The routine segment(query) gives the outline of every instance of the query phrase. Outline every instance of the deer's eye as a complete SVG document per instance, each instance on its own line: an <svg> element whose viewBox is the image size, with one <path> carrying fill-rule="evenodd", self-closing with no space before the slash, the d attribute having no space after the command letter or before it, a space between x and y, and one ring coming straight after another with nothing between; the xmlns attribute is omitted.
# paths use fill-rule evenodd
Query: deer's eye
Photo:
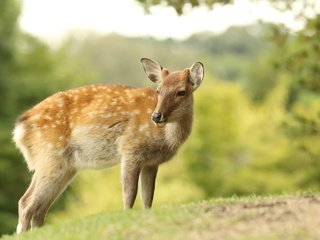
<svg viewBox="0 0 320 240"><path fill-rule="evenodd" d="M186 91L178 91L177 94L177 96L181 96L179 97L184 96L186 95Z"/></svg>

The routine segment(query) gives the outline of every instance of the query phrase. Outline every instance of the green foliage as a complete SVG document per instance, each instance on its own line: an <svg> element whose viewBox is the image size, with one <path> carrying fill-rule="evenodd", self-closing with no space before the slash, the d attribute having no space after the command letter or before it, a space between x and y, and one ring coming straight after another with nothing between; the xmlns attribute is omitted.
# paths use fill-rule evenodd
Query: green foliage
<svg viewBox="0 0 320 240"><path fill-rule="evenodd" d="M237 85L216 82L211 85L205 85L205 89L200 89L196 99L196 120L192 135L183 150L182 156L188 167L190 176L195 183L209 196L221 196L257 194L274 194L289 191L298 191L304 189L320 190L320 184L317 172L318 166L318 140L314 138L303 142L306 146L311 147L314 151L312 156L308 156L286 135L281 126L286 117L285 102L287 94L287 83L279 84L270 94L263 104L258 106L249 102L247 98Z"/></svg>
<svg viewBox="0 0 320 240"><path fill-rule="evenodd" d="M258 55L263 49L268 47L269 44L262 39L261 37L265 32L268 25L264 24L255 24L242 27L231 27L222 34L218 35L210 32L197 33L193 35L184 42L193 47L196 47L200 50L206 51L216 55L230 54L234 55L253 56Z"/></svg>
<svg viewBox="0 0 320 240"><path fill-rule="evenodd" d="M290 109L296 102L303 101L306 103L312 101L320 91L319 75L320 71L319 59L320 53L320 45L319 41L320 35L320 17L318 14L315 18L311 18L307 20L305 28L294 35L290 35L285 27L280 28L275 26L272 36L272 40L277 43L277 48L273 51L275 56L277 53L277 58L273 58L274 62L273 64L276 68L278 72L288 75L291 81L287 103L287 108Z"/></svg>
<svg viewBox="0 0 320 240"><path fill-rule="evenodd" d="M184 43L188 49L193 49L202 54L201 58L205 60L206 66L206 72L214 76L219 79L230 81L239 81L244 87L248 87L248 92L252 92L256 93L260 89L258 86L256 91L252 91L252 85L255 84L261 75L257 74L254 74L257 68L253 62L257 62L258 55L259 56L270 49L270 44L264 39L268 28L268 24L255 24L243 27L231 27L222 34L218 35L211 33L198 33L185 40Z"/></svg>
<svg viewBox="0 0 320 240"><path fill-rule="evenodd" d="M319 95L320 91L320 47L319 43L320 33L320 16L318 14L313 18L306 18L306 23L305 28L293 35L289 34L287 29L283 28L274 28L273 40L278 43L278 48L275 48L274 53L278 57L274 59L274 65L278 76L285 76L288 86L288 92L285 104L287 112L282 124L283 129L292 143L291 153L295 160L295 164L299 165L304 167L305 174L301 174L298 182L301 187L309 186L317 189L320 183L320 173L315 169L319 169L319 161L320 153L318 149L320 136L320 117L320 99Z"/></svg>
<svg viewBox="0 0 320 240"><path fill-rule="evenodd" d="M16 39L17 32L16 23L19 13L19 6L17 0L5 0L1 2L0 9L1 14L0 17L0 95L3 96L3 99L6 99L7 92L9 87L9 81L12 77L12 66L15 62L15 49ZM0 101L0 116L4 114L4 110L7 102Z"/></svg>
<svg viewBox="0 0 320 240"><path fill-rule="evenodd" d="M214 83L204 83L203 89L200 89L196 99L195 124L192 135L187 143L183 156L189 167L190 175L199 186L204 189L208 196L212 195L215 192L219 192L219 188L223 188L224 176L231 174L235 171L236 162L241 160L243 154L241 148L241 143L239 137L242 126L242 119L238 117L246 114L243 108L245 104L245 99L241 94L236 86L216 82Z"/></svg>

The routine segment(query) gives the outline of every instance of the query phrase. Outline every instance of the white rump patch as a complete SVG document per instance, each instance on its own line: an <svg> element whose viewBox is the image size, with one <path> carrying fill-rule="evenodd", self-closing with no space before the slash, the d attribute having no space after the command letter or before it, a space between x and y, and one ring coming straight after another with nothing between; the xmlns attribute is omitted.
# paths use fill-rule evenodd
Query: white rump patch
<svg viewBox="0 0 320 240"><path fill-rule="evenodd" d="M15 128L13 132L13 139L16 144L17 147L19 148L25 159L25 160L27 163L29 170L33 170L34 169L32 165L31 164L29 151L25 144L24 145L23 139L25 135L25 129L23 124L18 124Z"/></svg>
<svg viewBox="0 0 320 240"><path fill-rule="evenodd" d="M16 143L22 140L25 134L25 130L23 125L21 124L20 124L16 126L13 132L13 139Z"/></svg>

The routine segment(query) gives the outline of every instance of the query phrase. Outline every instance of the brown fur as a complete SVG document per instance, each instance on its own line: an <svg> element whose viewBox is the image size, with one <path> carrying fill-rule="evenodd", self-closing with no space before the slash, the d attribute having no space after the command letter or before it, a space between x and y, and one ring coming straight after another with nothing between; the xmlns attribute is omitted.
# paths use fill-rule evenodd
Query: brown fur
<svg viewBox="0 0 320 240"><path fill-rule="evenodd" d="M168 69L158 70L159 66L151 60L145 59L144 67L155 67L155 71L146 70L148 77L156 79L162 79L158 86L159 94L154 90L146 88L134 88L117 85L91 85L62 92L58 92L24 113L18 118L14 132L14 141L23 154L30 170L34 172L30 186L19 202L19 223L17 229L18 233L43 224L47 212L52 203L64 189L79 169L108 167L120 163L122 179L124 208L132 208L136 197L139 175L141 183L141 194L145 208L151 207L153 198L156 176L159 164L169 160L175 153L191 132L193 109L193 84L188 69L178 72L169 73ZM165 124L154 124L151 120L151 115L153 111L162 112L167 119ZM186 90L186 95L182 97L177 97L177 91Z"/></svg>

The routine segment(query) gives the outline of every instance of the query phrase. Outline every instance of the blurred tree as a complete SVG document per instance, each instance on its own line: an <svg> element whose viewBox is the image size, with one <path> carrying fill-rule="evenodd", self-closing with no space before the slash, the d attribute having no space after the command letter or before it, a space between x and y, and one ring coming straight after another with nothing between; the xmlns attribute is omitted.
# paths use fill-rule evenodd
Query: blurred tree
<svg viewBox="0 0 320 240"><path fill-rule="evenodd" d="M288 93L285 105L287 110L287 115L283 123L284 129L295 147L292 151L295 153L295 159L301 166L305 166L305 171L309 173L302 177L299 182L302 186L312 185L319 188L320 184L320 174L318 170L320 167L320 152L318 147L320 143L320 40L320 14L312 18L307 18L307 22L305 28L294 35L287 34L288 29L281 29L281 31L275 31L274 38L279 44L280 48L277 48L277 58L274 58L274 65L278 73L284 75L288 82Z"/></svg>
<svg viewBox="0 0 320 240"><path fill-rule="evenodd" d="M15 53L16 39L18 32L16 24L19 13L19 2L15 0L2 0L0 6L0 60L0 94L2 97L2 101L0 101L0 116L4 117L6 114L6 109L9 102L6 102L6 98L8 91L10 81L12 77L12 67L15 63Z"/></svg>
<svg viewBox="0 0 320 240"><path fill-rule="evenodd" d="M231 27L223 33L218 35L210 32L198 33L194 34L183 42L189 48L202 53L202 59L211 56L211 58L206 60L206 71L213 75L217 78L229 81L238 81L246 87L251 88L252 85L257 82L255 78L257 76L250 76L257 65L252 63L270 48L270 43L268 43L264 37L267 31L268 25L260 23L241 27Z"/></svg>
<svg viewBox="0 0 320 240"><path fill-rule="evenodd" d="M217 196L223 192L225 178L233 174L237 167L246 161L246 153L242 151L241 132L244 126L244 119L239 117L241 114L246 115L246 98L241 92L239 86L223 83L217 81L213 83L206 82L199 93L196 96L195 122L192 135L184 147L184 151L182 156L189 168L190 176L199 187L203 189L207 196Z"/></svg>
<svg viewBox="0 0 320 240"><path fill-rule="evenodd" d="M0 157L0 212L0 234L13 231L16 223L17 207L17 199L25 186L27 175L21 171L24 165L22 161L17 161L18 157L17 151L15 151L10 139L12 135L7 130L10 120L9 121L12 104L9 97L10 93L11 85L14 77L14 69L16 66L16 53L17 37L19 33L17 26L17 20L20 8L18 1L12 0L2 0L0 6L0 89L0 94L1 98L0 105L0 116L1 120L0 125L0 144L1 148Z"/></svg>
<svg viewBox="0 0 320 240"><path fill-rule="evenodd" d="M231 27L221 34L215 34L211 32L196 33L184 41L188 45L198 49L200 48L204 49L212 54L217 55L225 54L229 53L235 55L241 55L249 57L255 56L260 54L263 49L268 47L268 42L264 41L263 37L269 25L260 23L240 27L236 26Z"/></svg>

